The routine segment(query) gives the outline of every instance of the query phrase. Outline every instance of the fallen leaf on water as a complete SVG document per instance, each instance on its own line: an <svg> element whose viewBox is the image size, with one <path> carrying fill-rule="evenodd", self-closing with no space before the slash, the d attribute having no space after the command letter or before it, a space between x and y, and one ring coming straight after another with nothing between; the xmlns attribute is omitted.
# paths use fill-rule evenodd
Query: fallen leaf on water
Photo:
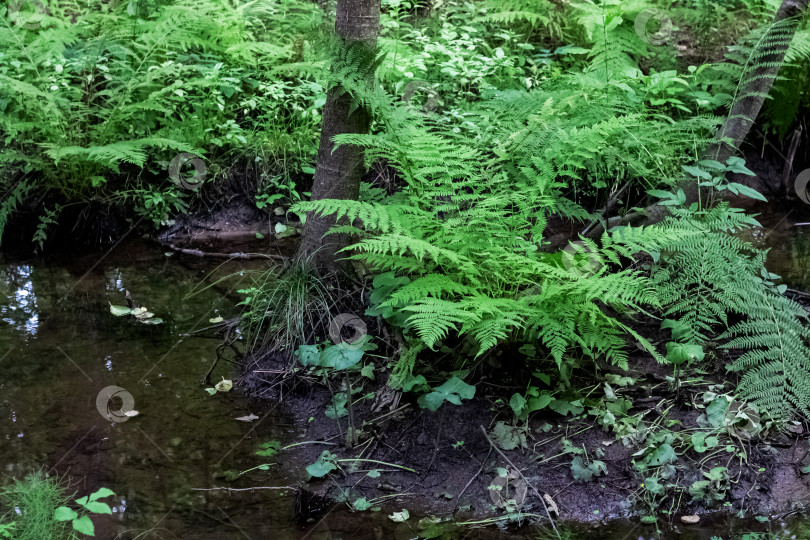
<svg viewBox="0 0 810 540"><path fill-rule="evenodd" d="M388 516L392 521L397 522L402 522L406 521L410 517L409 513L407 509L404 509L400 512L394 512Z"/></svg>
<svg viewBox="0 0 810 540"><path fill-rule="evenodd" d="M122 306L114 305L110 304L110 311L112 315L117 316L121 316L130 314L132 310L126 306Z"/></svg>
<svg viewBox="0 0 810 540"><path fill-rule="evenodd" d="M251 413L249 415L235 418L236 420L246 422L251 422L255 420L259 419L259 417Z"/></svg>
<svg viewBox="0 0 810 540"><path fill-rule="evenodd" d="M223 317L219 316L217 317L216 317L209 319L209 323L215 324L223 322Z"/></svg>
<svg viewBox="0 0 810 540"><path fill-rule="evenodd" d="M231 380L227 380L223 377L222 381L218 382L215 386L216 391L221 392L227 392L231 390L233 386L233 382Z"/></svg>
<svg viewBox="0 0 810 540"><path fill-rule="evenodd" d="M212 395L216 394L217 390L214 388L205 388L205 391L210 394L208 395Z"/></svg>

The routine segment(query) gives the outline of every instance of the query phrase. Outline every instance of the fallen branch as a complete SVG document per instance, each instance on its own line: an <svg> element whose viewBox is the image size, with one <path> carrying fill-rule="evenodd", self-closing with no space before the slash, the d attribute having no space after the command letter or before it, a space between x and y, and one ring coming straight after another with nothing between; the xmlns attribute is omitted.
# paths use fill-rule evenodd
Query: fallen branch
<svg viewBox="0 0 810 540"><path fill-rule="evenodd" d="M535 487L512 462L493 442L489 437L483 425L480 425L479 427L485 439L496 452L519 474L521 478L532 490L542 503L546 512L548 518L558 537L561 538L559 531L557 529L553 519L550 514L548 507L543 497Z"/></svg>
<svg viewBox="0 0 810 540"><path fill-rule="evenodd" d="M276 487L272 486L254 486L256 487L242 488L216 487L214 488L191 488L192 491L216 491L220 490L237 492L257 490L265 489L266 490L282 490L297 489L292 486L280 486Z"/></svg>
<svg viewBox="0 0 810 540"><path fill-rule="evenodd" d="M248 253L238 252L232 253L210 252L205 252L198 249L182 248L173 244L154 239L157 243L171 250L182 254L204 258L233 259L251 260L260 259L266 259L277 260L286 262L290 258L281 255L277 255L260 253Z"/></svg>

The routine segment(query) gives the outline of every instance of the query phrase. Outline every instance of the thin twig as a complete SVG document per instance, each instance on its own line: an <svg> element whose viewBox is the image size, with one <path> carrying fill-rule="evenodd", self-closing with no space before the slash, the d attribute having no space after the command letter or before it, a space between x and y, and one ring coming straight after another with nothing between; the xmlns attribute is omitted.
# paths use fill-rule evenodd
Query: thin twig
<svg viewBox="0 0 810 540"><path fill-rule="evenodd" d="M529 486L539 499L543 505L549 520L558 537L561 538L559 531L558 531L544 499L536 488L511 461L493 442L489 437L483 425L478 425L485 439L490 445L520 476L527 486Z"/></svg>
<svg viewBox="0 0 810 540"><path fill-rule="evenodd" d="M464 487L459 493L456 498L458 500L474 481L483 471L486 466L487 461L492 452L492 446L490 449L481 466L477 473L470 479Z"/></svg>

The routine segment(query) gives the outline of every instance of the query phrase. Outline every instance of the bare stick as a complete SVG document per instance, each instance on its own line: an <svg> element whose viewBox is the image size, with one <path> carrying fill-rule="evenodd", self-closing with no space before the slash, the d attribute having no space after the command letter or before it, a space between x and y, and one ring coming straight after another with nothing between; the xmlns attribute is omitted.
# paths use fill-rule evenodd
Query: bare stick
<svg viewBox="0 0 810 540"><path fill-rule="evenodd" d="M288 261L289 257L278 255L259 253L244 253L240 252L232 253L206 252L196 249L182 248L173 244L157 240L156 242L165 247L182 254L199 257L206 258L235 259L251 260L254 259L269 259L283 261Z"/></svg>
<svg viewBox="0 0 810 540"><path fill-rule="evenodd" d="M280 486L276 487L270 486L255 486L257 487L241 488L218 487L212 488L191 488L191 490L196 491L215 491L222 490L230 492L236 492L258 490L283 490L296 489L291 486Z"/></svg>
<svg viewBox="0 0 810 540"><path fill-rule="evenodd" d="M483 471L486 466L487 461L492 452L492 446L490 449L481 466L477 473L470 479L464 487L459 493L456 497L458 501L460 498L473 482Z"/></svg>
<svg viewBox="0 0 810 540"><path fill-rule="evenodd" d="M795 155L801 139L802 131L802 126L800 125L794 132L787 156L786 155L782 178L782 189L785 194L789 193L790 189L790 176Z"/></svg>
<svg viewBox="0 0 810 540"><path fill-rule="evenodd" d="M549 510L544 499L539 492L534 486L512 462L493 442L489 437L483 425L480 425L479 427L483 435L492 448L518 473L527 486L529 486L539 499L543 505L548 518L558 537L561 538L553 519L550 514Z"/></svg>

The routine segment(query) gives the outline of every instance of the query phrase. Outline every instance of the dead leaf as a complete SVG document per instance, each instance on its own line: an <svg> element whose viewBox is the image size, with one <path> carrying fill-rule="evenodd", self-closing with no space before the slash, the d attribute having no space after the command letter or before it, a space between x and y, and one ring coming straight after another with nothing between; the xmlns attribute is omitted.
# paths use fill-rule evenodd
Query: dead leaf
<svg viewBox="0 0 810 540"><path fill-rule="evenodd" d="M249 415L241 417L235 418L236 420L246 422L251 422L255 420L259 419L259 417L251 413Z"/></svg>
<svg viewBox="0 0 810 540"><path fill-rule="evenodd" d="M699 522L701 518L697 515L685 515L680 518L683 523L690 524L695 524Z"/></svg>
<svg viewBox="0 0 810 540"><path fill-rule="evenodd" d="M551 497L551 496L546 493L544 493L543 497L546 502L548 506L549 511L551 511L555 513L555 515L559 516L559 511L558 507L555 502Z"/></svg>
<svg viewBox="0 0 810 540"><path fill-rule="evenodd" d="M488 487L490 497L495 505L500 508L505 507L505 502L509 499L513 499L517 505L518 509L522 508L526 498L527 490L527 485L517 471L511 470L503 476L499 475L495 477Z"/></svg>

